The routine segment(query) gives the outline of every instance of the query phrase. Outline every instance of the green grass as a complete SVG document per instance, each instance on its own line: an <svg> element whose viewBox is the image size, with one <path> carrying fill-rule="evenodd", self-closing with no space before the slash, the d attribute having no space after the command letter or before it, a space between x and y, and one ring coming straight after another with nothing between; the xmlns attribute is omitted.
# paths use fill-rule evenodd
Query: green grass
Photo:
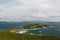
<svg viewBox="0 0 60 40"><path fill-rule="evenodd" d="M6 32L0 32L0 40L60 40L60 37L52 36L40 36L36 35L24 34L19 34Z"/></svg>

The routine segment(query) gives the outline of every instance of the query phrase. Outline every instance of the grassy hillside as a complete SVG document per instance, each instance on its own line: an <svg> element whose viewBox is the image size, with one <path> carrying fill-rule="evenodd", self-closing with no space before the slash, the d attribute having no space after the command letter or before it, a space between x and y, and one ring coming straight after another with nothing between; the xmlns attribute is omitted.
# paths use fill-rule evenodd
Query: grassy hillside
<svg viewBox="0 0 60 40"><path fill-rule="evenodd" d="M25 34L21 34L11 33L6 31L4 32L0 32L0 40L60 40L60 37L47 36L41 36L35 35Z"/></svg>

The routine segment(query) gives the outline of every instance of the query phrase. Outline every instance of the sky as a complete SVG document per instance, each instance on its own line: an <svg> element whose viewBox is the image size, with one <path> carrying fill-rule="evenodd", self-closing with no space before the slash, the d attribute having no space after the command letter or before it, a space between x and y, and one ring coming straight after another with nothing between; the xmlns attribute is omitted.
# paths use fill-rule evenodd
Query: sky
<svg viewBox="0 0 60 40"><path fill-rule="evenodd" d="M0 0L0 21L4 21L8 22L15 21L60 21L60 0Z"/></svg>

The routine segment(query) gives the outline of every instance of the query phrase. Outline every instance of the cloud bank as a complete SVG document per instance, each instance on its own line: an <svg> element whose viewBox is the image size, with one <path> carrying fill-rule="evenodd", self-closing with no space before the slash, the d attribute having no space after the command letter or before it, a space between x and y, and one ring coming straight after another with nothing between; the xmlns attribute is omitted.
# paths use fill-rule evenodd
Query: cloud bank
<svg viewBox="0 0 60 40"><path fill-rule="evenodd" d="M7 22L12 21L60 21L59 17L60 19L60 0L0 0L0 21L9 21Z"/></svg>

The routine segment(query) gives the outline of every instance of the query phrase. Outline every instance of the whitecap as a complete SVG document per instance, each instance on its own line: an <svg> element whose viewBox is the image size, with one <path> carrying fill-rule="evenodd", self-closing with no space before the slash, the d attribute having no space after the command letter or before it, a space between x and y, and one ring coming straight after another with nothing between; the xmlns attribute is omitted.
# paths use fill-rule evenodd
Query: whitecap
<svg viewBox="0 0 60 40"><path fill-rule="evenodd" d="M22 30L18 32L18 33L22 34L27 32L27 30Z"/></svg>
<svg viewBox="0 0 60 40"><path fill-rule="evenodd" d="M42 36L44 34L39 34L39 36Z"/></svg>
<svg viewBox="0 0 60 40"><path fill-rule="evenodd" d="M41 33L43 31L38 31Z"/></svg>
<svg viewBox="0 0 60 40"><path fill-rule="evenodd" d="M35 35L36 34L30 33L31 35Z"/></svg>
<svg viewBox="0 0 60 40"><path fill-rule="evenodd" d="M41 28L36 28L32 29L24 29L27 30L34 30L43 29Z"/></svg>
<svg viewBox="0 0 60 40"><path fill-rule="evenodd" d="M55 27L53 26L48 26L51 27Z"/></svg>
<svg viewBox="0 0 60 40"><path fill-rule="evenodd" d="M48 27L44 27L42 28L46 28Z"/></svg>

